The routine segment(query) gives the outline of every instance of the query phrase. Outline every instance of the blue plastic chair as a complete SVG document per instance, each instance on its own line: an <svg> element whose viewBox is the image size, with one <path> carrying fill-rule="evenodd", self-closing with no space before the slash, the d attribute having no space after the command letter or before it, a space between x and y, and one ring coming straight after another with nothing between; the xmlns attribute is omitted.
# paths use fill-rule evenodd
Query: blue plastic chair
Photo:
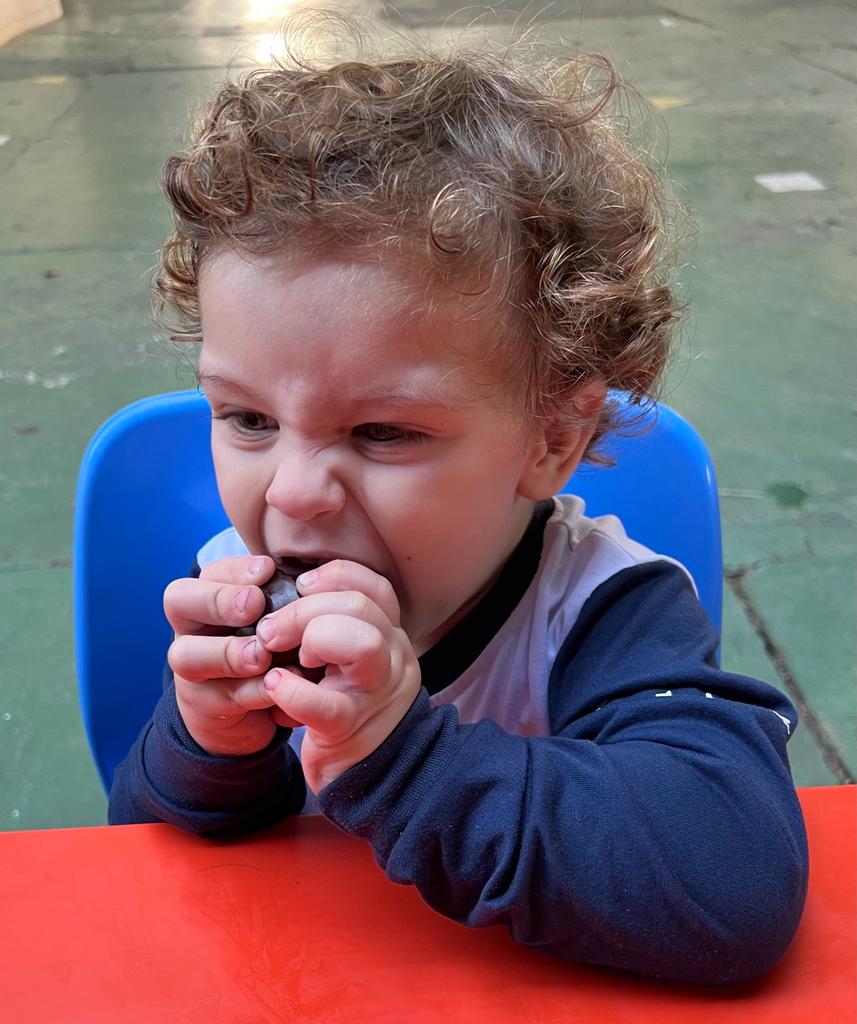
<svg viewBox="0 0 857 1024"><path fill-rule="evenodd" d="M76 659L82 717L93 756L105 790L109 789L115 767L123 759L160 697L165 656L173 635L162 612L162 591L171 580L184 576L203 542L228 525L217 491L210 451L210 414L207 402L198 391L182 391L142 399L115 413L94 435L82 459L77 492L73 554ZM647 414L648 428L644 434L615 441L610 449L618 464L608 469L583 467L566 488L586 499L588 515L618 514L633 538L684 563L695 578L703 605L719 630L722 604L722 562L718 500L714 471L703 441L686 421L662 405Z"/></svg>

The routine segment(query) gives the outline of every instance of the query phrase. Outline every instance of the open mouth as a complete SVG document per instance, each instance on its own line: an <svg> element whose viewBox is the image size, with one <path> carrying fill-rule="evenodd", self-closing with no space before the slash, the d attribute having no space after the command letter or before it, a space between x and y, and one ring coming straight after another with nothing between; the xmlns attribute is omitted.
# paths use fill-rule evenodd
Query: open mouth
<svg viewBox="0 0 857 1024"><path fill-rule="evenodd" d="M292 557L282 557L276 559L277 568L284 573L295 578L306 572L317 568L328 560L326 559L314 559L310 560Z"/></svg>

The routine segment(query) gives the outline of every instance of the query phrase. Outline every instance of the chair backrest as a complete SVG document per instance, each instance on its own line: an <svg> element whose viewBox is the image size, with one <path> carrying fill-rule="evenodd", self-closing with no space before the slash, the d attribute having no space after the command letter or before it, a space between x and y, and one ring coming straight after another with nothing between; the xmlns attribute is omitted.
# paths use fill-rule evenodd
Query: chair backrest
<svg viewBox="0 0 857 1024"><path fill-rule="evenodd" d="M631 428L611 438L605 450L616 462L608 468L583 465L563 490L585 499L587 516L615 515L620 518L629 536L656 552L670 556L683 564L693 576L700 602L718 631L722 630L723 568L719 499L714 467L704 441L690 423L665 404L647 408L631 407L623 400L622 411Z"/></svg>
<svg viewBox="0 0 857 1024"><path fill-rule="evenodd" d="M172 637L162 609L163 590L171 580L184 576L202 543L229 524L218 495L210 452L210 417L208 403L197 391L183 391L146 398L115 413L94 435L84 455L78 480L73 549L76 659L82 718L101 780L108 790L116 764L123 759L159 698L165 656ZM635 540L683 562L695 578L703 605L719 629L722 597L720 526L715 478L708 453L693 428L672 411L660 405L646 434L614 443L615 468L580 470L567 487L586 499L588 515L617 514Z"/></svg>

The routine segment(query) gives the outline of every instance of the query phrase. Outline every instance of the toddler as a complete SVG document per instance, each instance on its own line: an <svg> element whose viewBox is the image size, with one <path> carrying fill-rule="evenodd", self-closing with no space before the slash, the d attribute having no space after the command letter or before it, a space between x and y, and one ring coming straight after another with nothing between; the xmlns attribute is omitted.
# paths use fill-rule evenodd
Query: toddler
<svg viewBox="0 0 857 1024"><path fill-rule="evenodd" d="M615 389L640 402L653 395L665 365L676 309L662 266L661 194L657 178L631 151L605 113L617 83L606 61L580 59L540 76L483 54L314 64L294 59L223 86L201 113L189 151L168 161L163 178L176 226L164 249L156 288L177 335L201 341L199 379L212 411L212 447L219 488L231 527L204 545L189 576L168 586L163 605L175 633L162 699L113 781L110 822L165 821L210 836L248 832L310 808L368 842L391 880L415 885L431 907L468 926L504 923L518 942L561 957L681 981L721 985L755 976L779 959L797 927L807 887L807 843L785 751L797 712L775 688L717 667L718 638L682 566L629 540L616 518L588 519L579 498L557 495L582 461L598 461L601 442L616 425ZM278 565L299 573L299 600L262 618L251 636L235 635L263 615L263 585ZM271 668L273 654L299 648L300 666Z"/></svg>

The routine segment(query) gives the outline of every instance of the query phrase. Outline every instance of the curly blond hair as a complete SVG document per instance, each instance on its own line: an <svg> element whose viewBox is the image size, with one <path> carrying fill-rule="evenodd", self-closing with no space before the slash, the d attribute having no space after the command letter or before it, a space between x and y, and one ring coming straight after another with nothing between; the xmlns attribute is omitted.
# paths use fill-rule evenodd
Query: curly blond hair
<svg viewBox="0 0 857 1024"><path fill-rule="evenodd" d="M198 114L189 150L166 161L162 183L173 210L174 231L164 244L156 282L155 317L177 338L200 338L198 283L201 261L224 247L257 255L333 245L419 263L459 293L476 296L493 314L511 372L533 417L578 416L572 397L581 384L596 377L639 403L652 396L666 364L678 305L666 283L663 195L659 178L630 147L607 111L621 84L607 58L586 55L540 71L505 54L498 57L487 52L330 62L306 60L293 52L270 67L255 69L223 85ZM585 458L599 462L598 443L616 424L616 403L606 402Z"/></svg>

